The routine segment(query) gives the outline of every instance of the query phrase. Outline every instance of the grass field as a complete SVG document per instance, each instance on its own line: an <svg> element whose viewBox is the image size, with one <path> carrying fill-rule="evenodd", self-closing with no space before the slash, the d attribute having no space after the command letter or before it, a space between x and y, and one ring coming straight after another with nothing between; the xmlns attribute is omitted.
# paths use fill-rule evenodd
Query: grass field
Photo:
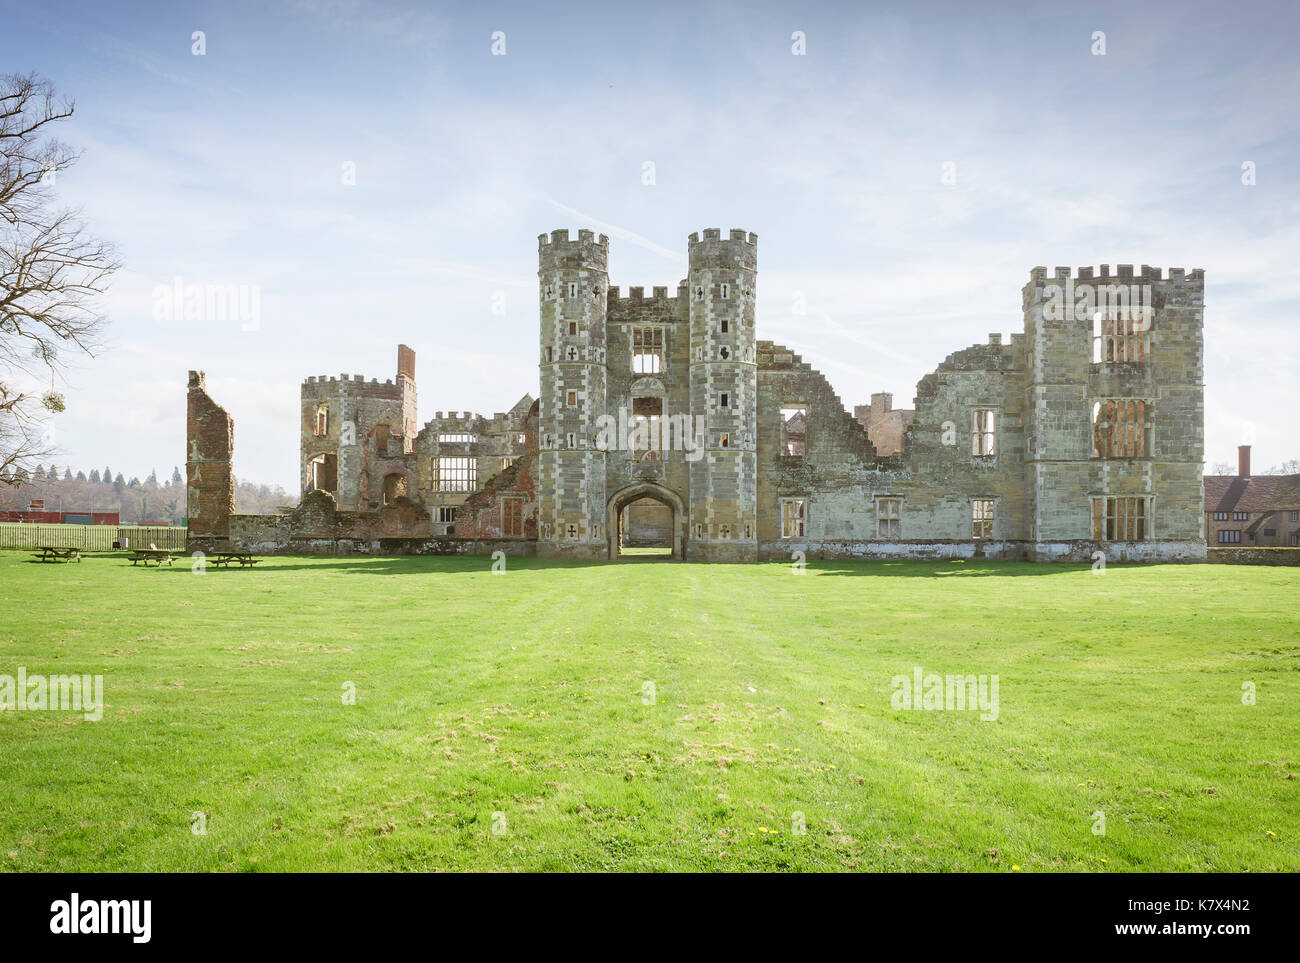
<svg viewBox="0 0 1300 963"><path fill-rule="evenodd" d="M1090 567L959 563L812 563L797 577L788 565L731 566L636 562L590 566L515 559L497 576L487 558L270 559L255 570L136 569L115 556L51 566L0 553L0 673L103 673L106 708L98 723L73 712L0 711L0 868L7 870L657 870L1300 871L1300 569L1229 566ZM893 676L924 672L998 675L998 719L970 711L900 711L891 707ZM1245 682L1254 683L1258 704L1243 705Z"/></svg>

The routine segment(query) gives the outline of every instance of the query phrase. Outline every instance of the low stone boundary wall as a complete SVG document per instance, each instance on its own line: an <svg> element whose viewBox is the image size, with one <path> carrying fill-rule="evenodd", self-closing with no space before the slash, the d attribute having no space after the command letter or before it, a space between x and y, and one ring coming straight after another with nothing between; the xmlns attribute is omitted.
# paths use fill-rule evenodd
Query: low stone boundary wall
<svg viewBox="0 0 1300 963"><path fill-rule="evenodd" d="M1280 565L1300 566L1300 548L1290 547L1262 547L1260 548L1208 548L1207 553L1207 562L1217 564Z"/></svg>
<svg viewBox="0 0 1300 963"><path fill-rule="evenodd" d="M311 537L292 537L287 541L251 541L243 539L190 539L186 551L201 551L208 553L239 551L260 555L336 556L461 555L491 555L498 550L511 557L536 557L536 540L506 539L462 539L449 537L417 538L396 537L371 539Z"/></svg>
<svg viewBox="0 0 1300 963"><path fill-rule="evenodd" d="M989 540L978 545L968 541L918 541L783 539L763 541L760 546L760 558L764 560L789 559L794 551L803 551L807 560L832 559L967 559L971 560L1091 563L1095 552L1104 552L1107 563L1188 563L1205 561L1205 543L1174 541L1117 542L1095 542L1086 540L1048 543L1011 540Z"/></svg>

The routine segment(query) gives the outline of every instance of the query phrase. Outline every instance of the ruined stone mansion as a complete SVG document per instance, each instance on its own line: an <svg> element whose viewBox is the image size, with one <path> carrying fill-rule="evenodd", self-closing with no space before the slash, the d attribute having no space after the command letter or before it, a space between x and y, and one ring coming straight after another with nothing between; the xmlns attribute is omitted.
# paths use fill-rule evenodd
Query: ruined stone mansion
<svg viewBox="0 0 1300 963"><path fill-rule="evenodd" d="M233 512L232 420L207 394L202 372L190 372L188 410L189 537L192 549L319 553L492 553L590 559L616 558L626 546L659 540L681 560L749 562L804 554L810 558L927 557L1087 561L1097 549L1113 560L1202 560L1205 556L1203 509L1203 271L1144 267L1032 269L1022 292L1023 332L956 351L918 382L914 410L895 409L883 393L850 415L826 378L790 349L756 337L757 237L743 230L709 230L688 239L688 275L673 289L610 286L607 236L561 230L539 237L539 392L490 417L451 410L418 424L414 352L400 345L394 380L310 376L301 387L301 503L279 514L251 516Z"/></svg>

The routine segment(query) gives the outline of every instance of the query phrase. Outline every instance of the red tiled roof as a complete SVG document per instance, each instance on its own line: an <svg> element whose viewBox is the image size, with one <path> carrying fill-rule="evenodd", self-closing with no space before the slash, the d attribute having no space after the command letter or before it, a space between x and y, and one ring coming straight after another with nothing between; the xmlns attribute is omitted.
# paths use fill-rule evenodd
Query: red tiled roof
<svg viewBox="0 0 1300 963"><path fill-rule="evenodd" d="M1285 475L1263 475L1246 478L1230 475L1208 475L1204 477L1205 512L1243 511L1247 512L1288 511L1300 510L1300 474Z"/></svg>

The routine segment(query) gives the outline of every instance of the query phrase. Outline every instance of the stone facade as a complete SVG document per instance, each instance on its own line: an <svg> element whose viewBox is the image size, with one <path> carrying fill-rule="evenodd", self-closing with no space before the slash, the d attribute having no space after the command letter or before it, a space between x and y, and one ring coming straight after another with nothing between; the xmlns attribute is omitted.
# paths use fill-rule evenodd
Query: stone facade
<svg viewBox="0 0 1300 963"><path fill-rule="evenodd" d="M1088 561L1099 549L1114 561L1203 560L1203 272L1130 267L1033 270L1022 294L1024 331L955 352L918 383L914 410L898 410L883 392L850 414L825 377L787 347L756 339L757 237L742 230L707 230L688 239L688 274L675 286L621 290L608 284L608 237L560 230L539 237L539 393L492 417L451 413L415 430L414 354L400 346L397 382L317 378L303 384L303 489L327 488L335 516L307 533L302 520L231 523L245 537L298 525L298 543L379 547L401 534L409 551L476 551L507 542L514 553L566 558L607 558L666 530L676 557L704 561L753 561L791 556L985 558Z"/></svg>

